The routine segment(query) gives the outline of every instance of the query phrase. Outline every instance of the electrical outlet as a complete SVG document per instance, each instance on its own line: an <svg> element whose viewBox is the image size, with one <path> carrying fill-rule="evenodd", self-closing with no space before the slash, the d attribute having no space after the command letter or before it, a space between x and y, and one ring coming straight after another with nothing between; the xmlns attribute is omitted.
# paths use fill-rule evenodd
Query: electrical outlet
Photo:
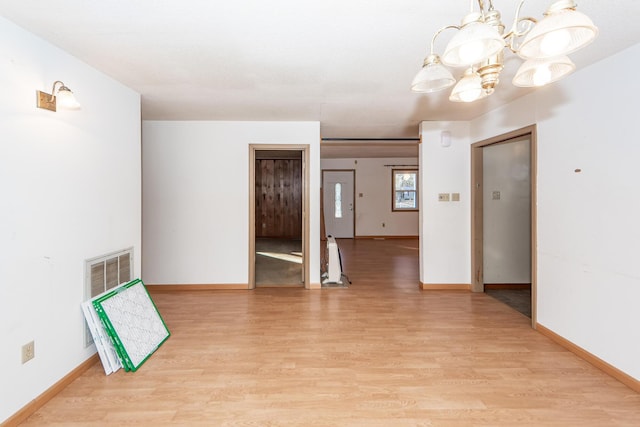
<svg viewBox="0 0 640 427"><path fill-rule="evenodd" d="M450 200L450 196L449 193L439 193L438 196L438 201L443 202L447 202Z"/></svg>
<svg viewBox="0 0 640 427"><path fill-rule="evenodd" d="M35 357L35 345L34 341L32 341L22 346L22 364L24 364Z"/></svg>

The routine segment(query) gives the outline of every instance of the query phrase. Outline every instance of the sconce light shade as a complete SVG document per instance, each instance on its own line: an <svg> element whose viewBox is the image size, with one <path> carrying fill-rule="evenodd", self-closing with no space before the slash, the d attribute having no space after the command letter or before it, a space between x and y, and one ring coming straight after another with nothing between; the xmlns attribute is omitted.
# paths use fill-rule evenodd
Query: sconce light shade
<svg viewBox="0 0 640 427"><path fill-rule="evenodd" d="M585 46L593 41L598 33L598 29L589 17L575 10L576 6L574 0L559 0L552 4L545 14L545 18L538 22L526 36L519 48L518 55L526 59L545 59L569 54Z"/></svg>
<svg viewBox="0 0 640 427"><path fill-rule="evenodd" d="M74 110L80 109L81 107L70 89L64 85L64 83L60 81L56 81L53 85L51 94L37 90L37 107L53 111L57 111L57 107ZM56 87L59 83L59 86L56 93Z"/></svg>
<svg viewBox="0 0 640 427"><path fill-rule="evenodd" d="M59 107L66 109L77 110L81 108L80 105L73 94L69 88L63 85L58 90L56 97L56 102Z"/></svg>
<svg viewBox="0 0 640 427"><path fill-rule="evenodd" d="M422 93L430 93L444 89L453 85L456 81L449 70L443 66L438 55L431 54L425 59L423 67L417 74L413 80L411 86L411 91Z"/></svg>
<svg viewBox="0 0 640 427"><path fill-rule="evenodd" d="M441 147L450 147L451 143L451 135L450 131L442 131L441 134L441 142L440 140Z"/></svg>
<svg viewBox="0 0 640 427"><path fill-rule="evenodd" d="M527 60L520 66L512 82L515 86L524 87L536 87L545 85L556 81L573 72L576 68L574 63L566 56L563 56L549 60Z"/></svg>

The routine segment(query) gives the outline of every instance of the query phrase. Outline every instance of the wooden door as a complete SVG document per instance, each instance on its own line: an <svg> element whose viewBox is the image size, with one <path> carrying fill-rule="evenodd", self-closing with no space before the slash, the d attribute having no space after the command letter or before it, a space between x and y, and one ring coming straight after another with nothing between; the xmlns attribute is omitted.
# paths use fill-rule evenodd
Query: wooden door
<svg viewBox="0 0 640 427"><path fill-rule="evenodd" d="M302 159L256 159L255 170L255 225L256 237L301 238L302 234Z"/></svg>

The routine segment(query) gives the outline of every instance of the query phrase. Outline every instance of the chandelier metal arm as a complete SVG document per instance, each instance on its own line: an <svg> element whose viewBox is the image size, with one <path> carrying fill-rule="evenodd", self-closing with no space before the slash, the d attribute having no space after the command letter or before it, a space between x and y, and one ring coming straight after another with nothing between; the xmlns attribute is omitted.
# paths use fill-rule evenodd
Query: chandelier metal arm
<svg viewBox="0 0 640 427"><path fill-rule="evenodd" d="M492 0L489 0L489 8L485 10L485 4L484 0L477 0L478 6L483 19L484 20L487 12L490 12L494 10L494 8ZM470 2L470 13L473 13L473 5L474 1L472 0Z"/></svg>
<svg viewBox="0 0 640 427"><path fill-rule="evenodd" d="M507 46L513 53L518 54L518 46L516 46L516 42L522 37L527 35L538 21L534 18L530 17L524 17L515 22L513 28L507 33L504 36L505 41L507 41ZM519 31L517 27L524 22L528 23L527 27L523 30Z"/></svg>
<svg viewBox="0 0 640 427"><path fill-rule="evenodd" d="M477 0L478 2L479 7L482 13L483 11L484 13L485 9L484 0ZM488 1L489 5L488 11L490 11L494 10L493 2L494 1L490 0Z"/></svg>
<svg viewBox="0 0 640 427"><path fill-rule="evenodd" d="M434 54L434 49L435 41L439 34L448 29L453 29L460 30L460 27L455 25L451 25L443 27L436 32L432 38L430 46L430 54Z"/></svg>
<svg viewBox="0 0 640 427"><path fill-rule="evenodd" d="M485 14L485 6L485 5L483 0L477 0L480 11L484 17ZM491 0L489 0L489 5L488 9L486 9L487 12L490 12L496 9L494 9L493 1Z"/></svg>
<svg viewBox="0 0 640 427"><path fill-rule="evenodd" d="M534 25L538 23L538 20L532 17L522 17L518 21L514 23L514 27L510 30L509 34L516 37L520 37L525 36L530 32ZM524 30L518 31L517 26L523 22L528 22L529 24Z"/></svg>
<svg viewBox="0 0 640 427"><path fill-rule="evenodd" d="M530 32L534 25L538 22L535 18L531 17L520 17L521 9L526 0L521 0L517 8L515 16L512 27L503 37L507 41L507 45L512 52L517 54L517 49L516 42L518 38L525 36ZM525 29L519 30L518 28L522 22L528 23Z"/></svg>

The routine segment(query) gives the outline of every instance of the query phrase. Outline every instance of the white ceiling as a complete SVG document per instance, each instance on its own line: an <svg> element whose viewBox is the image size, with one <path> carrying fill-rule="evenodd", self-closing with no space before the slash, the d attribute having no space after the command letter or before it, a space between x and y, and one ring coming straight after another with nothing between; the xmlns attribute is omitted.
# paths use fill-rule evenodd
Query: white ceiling
<svg viewBox="0 0 640 427"><path fill-rule="evenodd" d="M448 102L448 92L429 95L413 94L408 87L427 53L433 33L445 25L456 24L469 9L470 0L226 0L0 0L0 14L130 87L142 95L142 114L144 119L169 120L225 120L320 121L323 138L418 138L418 122L429 120L468 120L529 92L512 86L511 79L521 61L508 51L500 85L491 97L473 104L459 104ZM578 10L589 15L601 31L594 43L571 57L579 68L640 42L640 0L578 0ZM516 0L493 0L508 30L515 15ZM523 15L539 18L552 0L527 0L523 8ZM436 43L436 50L442 52L451 34L444 32ZM64 81L73 89L73 82Z"/></svg>

